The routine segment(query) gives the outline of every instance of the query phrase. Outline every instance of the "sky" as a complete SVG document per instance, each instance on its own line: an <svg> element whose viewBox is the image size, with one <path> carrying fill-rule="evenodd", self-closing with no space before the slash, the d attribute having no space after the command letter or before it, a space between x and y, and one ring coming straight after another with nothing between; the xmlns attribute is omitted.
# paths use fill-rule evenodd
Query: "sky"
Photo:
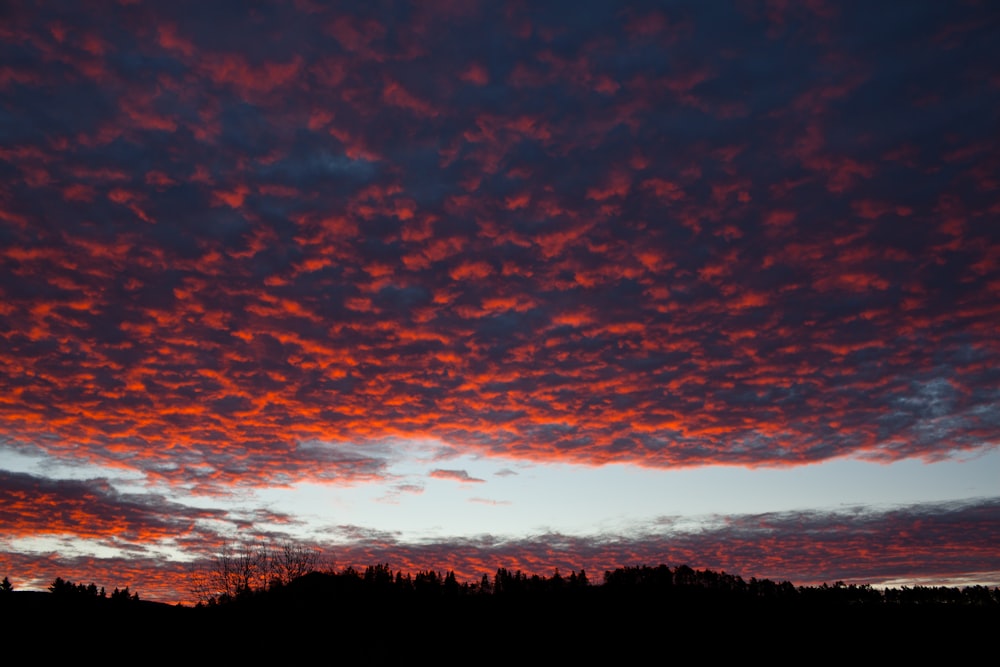
<svg viewBox="0 0 1000 667"><path fill-rule="evenodd" d="M321 553L326 566L450 570L470 581L503 567L541 574L585 568L593 581L614 567L663 563L808 584L839 580L878 585L1000 585L1000 112L1000 8L990 1L485 2L187 2L9 2L0 9L0 572L18 588L45 588L56 576L135 590L147 599L192 602L188 580L228 543L293 541Z"/></svg>

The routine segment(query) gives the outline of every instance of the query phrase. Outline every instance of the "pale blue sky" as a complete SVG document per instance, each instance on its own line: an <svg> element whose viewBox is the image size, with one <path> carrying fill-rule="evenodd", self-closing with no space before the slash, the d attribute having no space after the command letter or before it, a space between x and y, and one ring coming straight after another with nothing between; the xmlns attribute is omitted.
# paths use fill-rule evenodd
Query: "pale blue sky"
<svg viewBox="0 0 1000 667"><path fill-rule="evenodd" d="M780 468L724 466L660 469L621 464L594 466L552 463L542 464L503 458L465 455L437 458L445 449L423 442L394 444L384 480L355 483L298 483L285 487L235 489L226 496L191 496L180 490L158 489L186 505L227 509L242 515L261 508L294 516L303 522L290 530L303 536L345 525L396 533L402 540L485 534L522 536L554 531L566 534L620 533L666 516L689 520L692 526L719 516L803 510L827 510L858 506L884 507L988 497L1000 495L1000 449L986 449L977 454L932 462L910 459L885 464L847 458L807 465ZM121 492L148 492L139 476L77 463L70 464L4 449L0 461L4 469L67 479L107 478ZM463 482L429 475L434 470L460 470L483 482Z"/></svg>
<svg viewBox="0 0 1000 667"><path fill-rule="evenodd" d="M619 464L600 466L531 463L499 458L461 456L434 462L420 450L388 467L397 478L391 482L348 485L302 483L292 487L257 490L256 497L270 508L308 519L309 525L343 524L396 532L410 538L482 534L523 535L549 531L577 534L618 531L663 516L706 518L710 515L752 514L800 509L833 509L852 506L890 506L994 496L1000 493L1000 450L987 450L976 455L927 463L914 458L887 464L848 458L794 467L773 468L722 466L675 469L658 469ZM433 469L463 470L484 482L472 483L429 477ZM422 486L421 492L395 490L401 485Z"/></svg>

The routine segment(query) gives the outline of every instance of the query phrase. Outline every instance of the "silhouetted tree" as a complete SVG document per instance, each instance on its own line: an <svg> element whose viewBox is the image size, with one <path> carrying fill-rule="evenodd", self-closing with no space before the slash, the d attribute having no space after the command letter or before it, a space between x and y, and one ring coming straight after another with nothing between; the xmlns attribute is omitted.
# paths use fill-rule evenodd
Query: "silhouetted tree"
<svg viewBox="0 0 1000 667"><path fill-rule="evenodd" d="M229 544L224 546L205 570L193 573L191 589L201 603L226 602L260 593L272 588L282 587L318 569L319 553L299 544L287 542L274 546L261 542L244 541L238 544Z"/></svg>
<svg viewBox="0 0 1000 667"><path fill-rule="evenodd" d="M87 599L97 600L99 596L99 591L94 583L87 585L82 583L74 584L74 582L57 577L49 587L49 592L63 599L71 598L80 600Z"/></svg>
<svg viewBox="0 0 1000 667"><path fill-rule="evenodd" d="M460 587L455 576L454 571L448 571L448 572L443 581L443 589L445 594L451 596L459 595Z"/></svg>
<svg viewBox="0 0 1000 667"><path fill-rule="evenodd" d="M518 570L513 573L505 568L499 568L494 577L494 594L512 594L521 593L525 591L527 587L528 578L522 571Z"/></svg>
<svg viewBox="0 0 1000 667"><path fill-rule="evenodd" d="M388 590L392 586L394 579L389 563L367 566L363 578L368 586L380 590Z"/></svg>
<svg viewBox="0 0 1000 667"><path fill-rule="evenodd" d="M278 584L285 585L298 578L317 570L319 559L319 553L302 545L291 542L285 542L270 550L267 565L269 569L267 578L270 585Z"/></svg>
<svg viewBox="0 0 1000 667"><path fill-rule="evenodd" d="M395 584L396 590L403 592L413 592L413 584L411 575L407 572L404 576L401 571L396 571Z"/></svg>
<svg viewBox="0 0 1000 667"><path fill-rule="evenodd" d="M0 584L0 594L9 593L13 591L13 587L8 578L5 576Z"/></svg>
<svg viewBox="0 0 1000 667"><path fill-rule="evenodd" d="M265 545L245 542L235 545L225 545L215 557L207 571L196 576L194 586L196 595L204 602L212 600L226 602L247 596L256 591L266 589L268 582L270 555Z"/></svg>
<svg viewBox="0 0 1000 667"><path fill-rule="evenodd" d="M694 570L685 564L675 568L673 575L674 583L679 586L694 585L696 581L696 574Z"/></svg>
<svg viewBox="0 0 1000 667"><path fill-rule="evenodd" d="M441 578L439 574L432 570L420 571L414 576L414 589L418 594L429 595L434 595L440 592L441 588Z"/></svg>
<svg viewBox="0 0 1000 667"><path fill-rule="evenodd" d="M76 590L75 586L72 582L64 580L60 577L58 577L49 585L49 592L54 595L63 596L68 596L74 594Z"/></svg>

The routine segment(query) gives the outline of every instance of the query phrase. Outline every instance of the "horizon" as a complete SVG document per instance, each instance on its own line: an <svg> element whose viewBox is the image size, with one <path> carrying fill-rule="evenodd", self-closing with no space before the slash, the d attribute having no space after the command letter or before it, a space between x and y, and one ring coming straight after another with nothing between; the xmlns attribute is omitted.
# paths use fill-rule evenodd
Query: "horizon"
<svg viewBox="0 0 1000 667"><path fill-rule="evenodd" d="M543 584L557 580L570 587L621 586L620 575L635 571L657 572L665 568L673 575L673 585L711 588L714 578L682 583L677 579L681 570L688 570L689 574L718 576L731 579L735 587L729 591L747 593L745 586L770 583L780 587L791 585L798 593L841 588L866 589L879 592L883 597L891 593L904 594L920 589L963 591L980 588L1000 592L1000 586L967 581L946 582L910 580L877 584L837 581L806 584L708 568L697 568L685 563L672 566L665 564L631 564L588 574L585 569L562 571L557 567L549 572L533 572L499 566L492 571L467 579L457 575L453 570L430 567L414 571L393 568L391 563L372 563L358 567L352 564L337 568L321 554L291 542L267 543L258 541L226 545L216 556L216 561L179 579L181 586L165 599L148 599L126 586L109 589L91 582L58 576L44 588L16 588L4 577L4 592L53 593L65 599L104 599L153 603L175 606L199 607L238 602L242 599L267 597L300 580L318 581L312 577L352 578L369 583L369 574L374 570L375 576L370 581L376 587L368 593L377 594L384 583L395 584L396 589L412 591L423 575L433 576L435 585L445 585L450 578L467 594L492 594L498 578L511 577L529 584ZM243 581L244 576L248 577L247 589L242 592L227 590ZM663 584L648 580L640 586L658 587ZM382 573L388 573L389 581L382 579Z"/></svg>

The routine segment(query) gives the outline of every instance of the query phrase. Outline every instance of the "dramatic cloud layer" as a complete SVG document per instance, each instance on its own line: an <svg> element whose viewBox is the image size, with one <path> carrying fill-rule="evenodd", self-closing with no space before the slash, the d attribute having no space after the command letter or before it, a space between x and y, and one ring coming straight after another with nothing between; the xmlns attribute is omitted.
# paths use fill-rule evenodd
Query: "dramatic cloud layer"
<svg viewBox="0 0 1000 667"><path fill-rule="evenodd" d="M81 537L138 542L179 537L191 531L198 519L218 519L224 517L224 511L194 510L155 496L144 494L130 496L118 493L106 480L75 481L71 480L56 480L0 471L0 522L4 527L4 538L17 538L43 533L58 534L72 533Z"/></svg>
<svg viewBox="0 0 1000 667"><path fill-rule="evenodd" d="M915 457L930 461L996 447L1000 434L1000 276L999 13L989 2L683 2L359 2L355 3L13 2L0 19L0 444L9 449L141 475L156 488L226 495L232 487L384 480L393 441L431 440L457 451L522 460L648 466L797 465L851 456L886 462ZM149 502L108 488L5 474L0 480L5 530L158 537L209 518L196 511L151 516ZM447 465L430 477L484 483ZM83 529L81 515L101 517Z"/></svg>

